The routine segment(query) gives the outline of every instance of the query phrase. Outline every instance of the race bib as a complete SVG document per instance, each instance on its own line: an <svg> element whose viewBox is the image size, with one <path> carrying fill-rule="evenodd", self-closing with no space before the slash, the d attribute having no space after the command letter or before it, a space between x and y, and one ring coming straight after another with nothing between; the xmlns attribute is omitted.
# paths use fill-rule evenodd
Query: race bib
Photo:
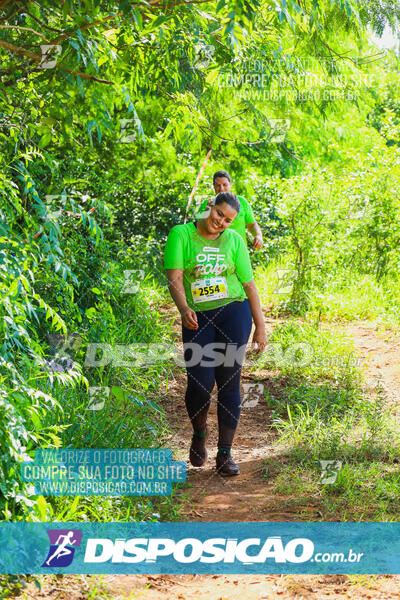
<svg viewBox="0 0 400 600"><path fill-rule="evenodd" d="M212 277L214 278L201 279L196 281L191 284L191 290L194 303L198 303L206 301L211 301L228 297L228 291L226 279L223 277Z"/></svg>

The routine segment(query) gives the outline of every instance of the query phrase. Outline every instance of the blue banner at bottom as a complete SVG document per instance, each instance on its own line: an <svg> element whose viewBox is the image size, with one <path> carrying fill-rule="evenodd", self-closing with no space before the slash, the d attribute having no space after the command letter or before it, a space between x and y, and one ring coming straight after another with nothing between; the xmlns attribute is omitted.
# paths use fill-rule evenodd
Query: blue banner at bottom
<svg viewBox="0 0 400 600"><path fill-rule="evenodd" d="M280 522L256 523L251 522L231 523L121 523L113 522L91 523L21 523L1 522L0 527L0 574L41 574L60 573L83 574L277 574L400 574L400 523L284 523Z"/></svg>

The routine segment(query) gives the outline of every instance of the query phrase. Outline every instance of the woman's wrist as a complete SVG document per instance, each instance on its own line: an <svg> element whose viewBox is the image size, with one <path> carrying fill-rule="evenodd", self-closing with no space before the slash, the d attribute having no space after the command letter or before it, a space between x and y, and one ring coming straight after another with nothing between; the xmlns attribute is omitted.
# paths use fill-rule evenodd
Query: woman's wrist
<svg viewBox="0 0 400 600"><path fill-rule="evenodd" d="M184 305L184 306L179 308L178 306L178 309L182 317L190 308L188 305Z"/></svg>

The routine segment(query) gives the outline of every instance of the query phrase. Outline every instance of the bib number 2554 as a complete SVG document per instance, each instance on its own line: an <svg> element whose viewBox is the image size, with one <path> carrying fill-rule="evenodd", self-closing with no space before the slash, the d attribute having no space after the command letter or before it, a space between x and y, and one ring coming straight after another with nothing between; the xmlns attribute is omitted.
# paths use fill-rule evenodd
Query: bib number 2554
<svg viewBox="0 0 400 600"><path fill-rule="evenodd" d="M196 303L228 297L226 279L222 277L217 278L214 278L199 280L191 284L193 300Z"/></svg>

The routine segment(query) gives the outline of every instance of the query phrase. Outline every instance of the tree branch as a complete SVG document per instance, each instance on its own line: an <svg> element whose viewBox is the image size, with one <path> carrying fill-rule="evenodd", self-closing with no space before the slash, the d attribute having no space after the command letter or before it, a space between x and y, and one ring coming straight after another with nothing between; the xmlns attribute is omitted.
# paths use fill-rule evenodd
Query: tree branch
<svg viewBox="0 0 400 600"><path fill-rule="evenodd" d="M331 59L332 58L332 54L344 60L347 60L351 62L356 65L357 65L356 61L350 57L343 55L340 54L334 50L321 38L319 38L319 41L327 48L331 55Z"/></svg>
<svg viewBox="0 0 400 600"><path fill-rule="evenodd" d="M161 4L165 4L170 8L174 8L175 6L184 4L191 5L202 4L211 2L211 0L181 0L177 2L171 2L167 0L150 0L149 3L150 4L157 7ZM141 4L139 3L133 2L132 4Z"/></svg>
<svg viewBox="0 0 400 600"><path fill-rule="evenodd" d="M0 10L1 10L11 1L9 0L1 0L0 3Z"/></svg>
<svg viewBox="0 0 400 600"><path fill-rule="evenodd" d="M30 11L25 10L24 12L31 18L34 20L43 27L50 30L61 34L63 30L57 29L46 24L41 21L36 16L29 12Z"/></svg>
<svg viewBox="0 0 400 600"><path fill-rule="evenodd" d="M0 47L2 47L14 53L19 55L26 56L35 60L39 60L39 62L42 58L41 56L29 51L25 49L5 41L1 40L0 41Z"/></svg>
<svg viewBox="0 0 400 600"><path fill-rule="evenodd" d="M0 47L3 47L16 54L27 56L32 59L38 62L41 62L43 57L40 55L31 52L23 48L14 45L4 41L0 40ZM101 83L110 85L114 85L114 82L107 80L101 79L89 74L80 72L73 71L69 69L61 64L56 64L54 68L60 69L73 75L81 77L82 79L91 80Z"/></svg>
<svg viewBox="0 0 400 600"><path fill-rule="evenodd" d="M95 76L81 72L79 72L73 71L67 68L60 64L61 65L56 65L56 67L73 75L81 77L81 78L86 80L90 80L101 83L111 85L115 85L115 82L98 78Z"/></svg>
<svg viewBox="0 0 400 600"><path fill-rule="evenodd" d="M24 68L22 67L27 67L27 63L22 63L19 65L15 65L9 68L0 70L0 77L1 77L8 74L20 69Z"/></svg>
<svg viewBox="0 0 400 600"><path fill-rule="evenodd" d="M5 21L9 21L11 19L20 12L24 10L24 7L21 7L19 8L13 12L6 15L0 19L1 22Z"/></svg>
<svg viewBox="0 0 400 600"><path fill-rule="evenodd" d="M93 23L87 24L79 28L80 31L84 31L94 27L109 20L113 20L124 15L120 12L115 15L110 15L100 20L94 21ZM65 33L60 36L51 42L53 44L60 44L63 40L75 35L75 31L70 31L72 32Z"/></svg>
<svg viewBox="0 0 400 600"><path fill-rule="evenodd" d="M168 8L174 8L175 6L187 4L189 5L196 4L201 4L210 2L210 0L180 0L172 4L168 4L168 1L164 0L150 0L149 4L153 6L147 8L140 3L133 2L132 4L142 5L143 9L148 8L157 8L163 3L168 5ZM59 30L46 25L43 23L36 17L27 11L25 11L29 16L38 22L38 23L47 28L61 34L60 36L50 42L41 34L37 32L35 34L39 35L49 43L56 45L60 44L64 40L75 35L74 31L63 33ZM124 14L123 12L119 12L114 15L109 15L92 23L86 24L79 28L80 31L84 31L92 28L105 22L116 19ZM3 0L3 2L9 2L9 0ZM18 27L8 26L14 28ZM1 9L1 2L0 7Z"/></svg>
<svg viewBox="0 0 400 600"><path fill-rule="evenodd" d="M105 19L100 19L92 23L84 25L78 29L81 31L84 31L94 27L103 23L107 21L113 20L124 15L123 11L114 15L110 15L104 18ZM75 32L69 32L63 34L57 38L51 43L58 44L65 39L75 35ZM144 20L149 19L144 14L143 19Z"/></svg>
<svg viewBox="0 0 400 600"><path fill-rule="evenodd" d="M36 31L31 28L27 27L10 25L0 25L0 29L10 29L20 31L28 31L40 37L46 42L49 44L49 40L42 34Z"/></svg>
<svg viewBox="0 0 400 600"><path fill-rule="evenodd" d="M218 123L218 124L231 119L237 116L239 116L244 113L247 112L247 109L245 109L241 111L232 115L231 116L224 119L219 120Z"/></svg>

